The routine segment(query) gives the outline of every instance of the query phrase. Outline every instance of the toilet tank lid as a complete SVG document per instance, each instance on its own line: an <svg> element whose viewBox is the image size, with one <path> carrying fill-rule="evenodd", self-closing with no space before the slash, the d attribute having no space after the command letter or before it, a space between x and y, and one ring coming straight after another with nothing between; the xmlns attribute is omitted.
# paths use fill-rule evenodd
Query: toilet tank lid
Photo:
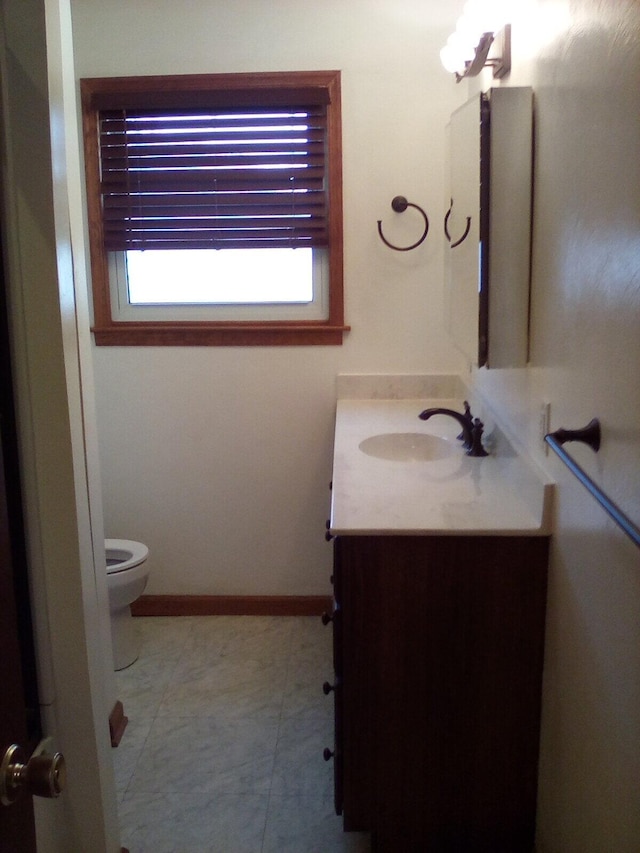
<svg viewBox="0 0 640 853"><path fill-rule="evenodd" d="M117 539L105 539L105 550L108 573L121 571L127 568L131 568L138 565L146 560L149 553L148 547L144 544L133 540ZM114 560L119 561L114 564Z"/></svg>

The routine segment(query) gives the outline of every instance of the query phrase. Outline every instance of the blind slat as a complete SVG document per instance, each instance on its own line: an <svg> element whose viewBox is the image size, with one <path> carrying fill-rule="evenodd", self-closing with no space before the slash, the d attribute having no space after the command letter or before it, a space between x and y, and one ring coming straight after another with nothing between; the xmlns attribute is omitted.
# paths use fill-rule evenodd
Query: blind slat
<svg viewBox="0 0 640 853"><path fill-rule="evenodd" d="M217 222L197 224L196 228L192 222L183 223L180 228L174 228L165 230L149 223L144 228L138 228L134 226L126 231L126 239L147 240L164 240L196 238L229 239L254 238L259 235L263 237L285 237L289 240L293 237L320 238L324 237L324 225L320 222L315 225L308 225L304 227L282 221L279 226L271 223L263 228L253 227L248 229L245 223L226 223ZM122 228L117 228L112 231L107 229L105 239L109 242L123 238Z"/></svg>
<svg viewBox="0 0 640 853"><path fill-rule="evenodd" d="M161 206L171 207L175 205L207 206L214 203L231 207L236 204L253 206L264 205L291 205L290 188L286 192L278 193L268 191L264 192L240 191L221 191L219 186L216 192L202 190L198 192L174 192L141 194L136 201L144 207ZM105 207L122 207L128 205L128 195L111 194L105 197ZM307 201L311 200L315 203L325 198L325 191L319 187L314 190L310 190L304 194Z"/></svg>
<svg viewBox="0 0 640 853"><path fill-rule="evenodd" d="M106 174L116 178L127 173L147 175L165 170L210 170L217 169L221 171L264 168L280 168L284 165L295 174L295 170L303 170L310 166L323 168L325 157L302 152L287 151L270 153L247 152L217 153L186 157L178 155L164 157L135 155L124 158L109 160Z"/></svg>
<svg viewBox="0 0 640 853"><path fill-rule="evenodd" d="M126 146L122 144L102 146L102 161L107 166L111 160L122 160L129 156L167 156L204 155L226 151L231 153L293 151L321 154L324 150L324 139L312 139L302 142L294 138L290 140L275 140L271 138L259 139L254 135L251 141L239 141L235 139L225 139L210 141L195 140L186 142L181 140L179 144L154 142L152 145L140 144L136 142Z"/></svg>
<svg viewBox="0 0 640 853"><path fill-rule="evenodd" d="M133 195L137 192L148 193L169 193L201 192L205 193L226 192L289 192L293 190L321 190L323 186L324 171L317 169L298 170L301 174L291 174L291 170L252 170L221 171L205 170L199 174L188 171L167 171L160 173L125 173L105 175L102 184L102 194L123 193Z"/></svg>
<svg viewBox="0 0 640 853"><path fill-rule="evenodd" d="M324 113L313 114L309 112L303 115L287 115L267 114L251 117L227 114L215 115L198 114L182 117L176 112L161 117L151 117L123 115L112 118L102 116L100 121L101 135L106 139L135 135L146 138L158 135L170 138L184 134L188 136L231 132L246 136L256 131L260 133L289 133L312 132L326 127L326 117Z"/></svg>
<svg viewBox="0 0 640 853"><path fill-rule="evenodd" d="M288 248L323 247L327 245L327 234L312 235L270 232L232 232L217 232L193 233L181 235L178 231L169 237L162 235L130 235L127 239L126 250L183 249L263 248ZM118 240L110 241L105 239L105 248L109 251L121 251Z"/></svg>
<svg viewBox="0 0 640 853"><path fill-rule="evenodd" d="M138 218L142 215L150 221L161 218L166 219L179 216L186 219L197 218L213 218L220 216L252 217L269 216L277 217L285 215L292 210L291 202L285 204L277 204L254 206L230 205L224 206L208 205L194 206L182 205L178 208L163 206L140 206L135 214ZM299 215L305 215L317 218L324 218L324 201L319 199L316 204L306 199L303 204L296 203L295 211ZM121 208L106 208L104 212L104 222L106 228L108 223L123 221L123 212ZM128 210L127 215L133 215L133 211Z"/></svg>

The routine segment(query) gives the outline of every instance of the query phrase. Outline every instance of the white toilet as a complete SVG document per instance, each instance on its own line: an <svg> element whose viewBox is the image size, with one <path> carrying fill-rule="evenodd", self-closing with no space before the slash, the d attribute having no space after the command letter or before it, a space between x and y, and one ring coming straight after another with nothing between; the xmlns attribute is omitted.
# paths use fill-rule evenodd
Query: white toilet
<svg viewBox="0 0 640 853"><path fill-rule="evenodd" d="M146 563L149 551L147 546L139 542L120 539L105 539L107 582L109 599L114 667L116 671L126 668L137 659L139 652L139 645L129 605L142 595L148 581L149 569Z"/></svg>

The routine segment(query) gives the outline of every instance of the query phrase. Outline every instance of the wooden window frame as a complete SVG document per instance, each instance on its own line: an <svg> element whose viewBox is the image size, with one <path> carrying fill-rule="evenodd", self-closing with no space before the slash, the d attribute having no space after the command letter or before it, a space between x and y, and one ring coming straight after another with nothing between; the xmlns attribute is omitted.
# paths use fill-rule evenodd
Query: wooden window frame
<svg viewBox="0 0 640 853"><path fill-rule="evenodd" d="M92 328L96 346L239 346L340 345L349 326L344 325L340 71L311 71L106 78L88 78L81 81L82 107L94 322ZM329 314L327 320L289 321L270 320L250 321L235 320L217 321L121 321L112 317L108 258L104 238L100 186L99 113L106 105L148 107L169 105L172 98L182 105L196 104L201 92L255 90L265 104L269 103L269 93L319 86L327 92L327 146L329 270Z"/></svg>

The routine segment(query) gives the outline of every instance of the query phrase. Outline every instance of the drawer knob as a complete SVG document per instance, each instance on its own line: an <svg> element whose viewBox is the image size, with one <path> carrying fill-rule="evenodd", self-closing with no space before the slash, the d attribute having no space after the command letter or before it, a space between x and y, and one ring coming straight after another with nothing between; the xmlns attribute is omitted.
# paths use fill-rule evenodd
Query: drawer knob
<svg viewBox="0 0 640 853"><path fill-rule="evenodd" d="M323 684L322 688L325 695L327 695L336 689L336 685L333 685L326 681Z"/></svg>
<svg viewBox="0 0 640 853"><path fill-rule="evenodd" d="M326 613L328 612L323 612L321 616L321 620L323 625L327 626L328 625L333 621L334 616L333 612L332 614Z"/></svg>
<svg viewBox="0 0 640 853"><path fill-rule="evenodd" d="M329 761L334 756L334 752L332 751L327 747L323 750L323 757L325 761Z"/></svg>

